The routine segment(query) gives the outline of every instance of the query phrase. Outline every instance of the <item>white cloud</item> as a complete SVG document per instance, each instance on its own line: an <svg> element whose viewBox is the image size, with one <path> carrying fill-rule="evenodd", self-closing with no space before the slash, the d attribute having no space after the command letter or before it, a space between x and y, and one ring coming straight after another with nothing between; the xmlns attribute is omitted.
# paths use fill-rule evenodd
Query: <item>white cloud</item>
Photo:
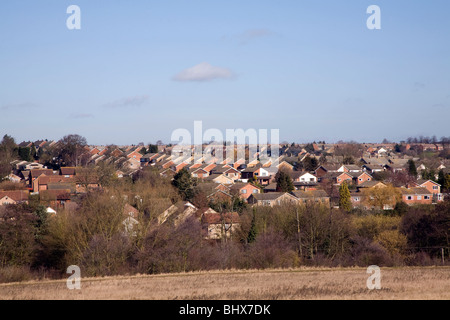
<svg viewBox="0 0 450 320"><path fill-rule="evenodd" d="M24 109L35 108L39 106L35 103L28 102L24 102L22 103L10 104L2 105L0 108L1 110L16 109Z"/></svg>
<svg viewBox="0 0 450 320"><path fill-rule="evenodd" d="M149 100L149 96L147 95L143 95L141 96L129 97L120 99L103 105L103 107L108 108L116 108L135 107L141 106L144 104Z"/></svg>
<svg viewBox="0 0 450 320"><path fill-rule="evenodd" d="M74 113L76 114L72 114L68 117L70 118L75 119L81 119L92 118L94 117L93 114L87 113Z"/></svg>
<svg viewBox="0 0 450 320"><path fill-rule="evenodd" d="M173 80L186 82L187 81L197 81L201 82L206 81L211 81L217 79L229 79L233 77L233 72L226 68L219 67L213 66L207 62L203 62L190 68L184 70L179 73L173 77Z"/></svg>
<svg viewBox="0 0 450 320"><path fill-rule="evenodd" d="M265 37L273 35L273 32L269 31L271 30L263 29L251 29L244 32L244 33L239 36L240 42L240 44L246 44L250 42L252 40L258 38Z"/></svg>

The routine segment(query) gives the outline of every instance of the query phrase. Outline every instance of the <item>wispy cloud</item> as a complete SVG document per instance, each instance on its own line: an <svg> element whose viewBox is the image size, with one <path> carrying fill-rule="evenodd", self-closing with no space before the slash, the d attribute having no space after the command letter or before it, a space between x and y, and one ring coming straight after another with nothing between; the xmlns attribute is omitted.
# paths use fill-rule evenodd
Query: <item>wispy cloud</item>
<svg viewBox="0 0 450 320"><path fill-rule="evenodd" d="M262 28L257 28L253 29L249 29L239 34L235 34L230 36L223 36L222 39L224 40L228 40L235 41L240 45L245 45L259 38L264 38L272 36L276 35L275 34L274 32L268 29Z"/></svg>
<svg viewBox="0 0 450 320"><path fill-rule="evenodd" d="M26 109L34 108L38 107L38 105L34 103L26 102L22 102L24 103L8 104L2 105L0 106L0 110L9 110Z"/></svg>
<svg viewBox="0 0 450 320"><path fill-rule="evenodd" d="M143 105L148 102L150 96L146 95L141 95L139 96L129 97L120 99L115 101L104 104L103 107L112 109L117 108L138 107Z"/></svg>
<svg viewBox="0 0 450 320"><path fill-rule="evenodd" d="M74 119L81 119L94 118L94 115L89 113L77 113L69 115L69 118Z"/></svg>
<svg viewBox="0 0 450 320"><path fill-rule="evenodd" d="M247 44L253 40L259 38L261 38L271 36L275 34L271 31L267 29L251 29L246 31L242 34L238 36L241 45Z"/></svg>
<svg viewBox="0 0 450 320"><path fill-rule="evenodd" d="M175 81L180 81L184 82L193 81L201 82L210 81L217 79L228 79L233 78L234 74L231 70L226 68L214 66L206 62L203 62L190 68L184 70L179 73L172 78Z"/></svg>
<svg viewBox="0 0 450 320"><path fill-rule="evenodd" d="M415 82L413 85L413 92L417 92L425 88L427 86L423 83L419 82Z"/></svg>

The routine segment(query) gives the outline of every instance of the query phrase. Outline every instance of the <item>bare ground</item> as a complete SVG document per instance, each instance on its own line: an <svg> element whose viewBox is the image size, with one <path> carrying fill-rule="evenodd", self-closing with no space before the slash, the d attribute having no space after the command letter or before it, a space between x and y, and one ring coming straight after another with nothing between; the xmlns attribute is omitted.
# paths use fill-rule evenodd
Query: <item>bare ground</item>
<svg viewBox="0 0 450 320"><path fill-rule="evenodd" d="M53 281L35 281L20 283L0 284L0 299L79 300L110 300L132 300L136 299L155 300L170 300L174 299L187 300L271 300L327 299L400 300L406 299L411 300L450 300L450 267L417 267L413 268L381 268L381 290L369 290L365 284L369 276L364 268L306 268L283 270L220 271L177 274L125 276L98 278L82 278L80 290L68 290L65 280Z"/></svg>

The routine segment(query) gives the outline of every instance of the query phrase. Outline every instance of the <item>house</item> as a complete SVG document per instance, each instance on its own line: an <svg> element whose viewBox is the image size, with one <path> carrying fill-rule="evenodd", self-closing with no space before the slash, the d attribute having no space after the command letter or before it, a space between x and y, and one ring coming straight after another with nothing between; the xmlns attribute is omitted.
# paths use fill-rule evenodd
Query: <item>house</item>
<svg viewBox="0 0 450 320"><path fill-rule="evenodd" d="M352 176L353 176L353 180L356 185L360 185L365 182L369 182L373 180L373 178L369 173L365 172L351 172Z"/></svg>
<svg viewBox="0 0 450 320"><path fill-rule="evenodd" d="M371 174L378 172L386 171L385 170L384 164L365 164L362 166L362 170L365 171L369 172Z"/></svg>
<svg viewBox="0 0 450 320"><path fill-rule="evenodd" d="M5 179L15 183L20 183L20 182L22 179L18 176L14 174L11 173L5 177Z"/></svg>
<svg viewBox="0 0 450 320"><path fill-rule="evenodd" d="M289 172L289 174L293 181L294 186L296 190L304 190L302 191L314 190L317 188L318 180L316 176L308 172L300 171L291 171L293 172Z"/></svg>
<svg viewBox="0 0 450 320"><path fill-rule="evenodd" d="M344 172L340 173L336 173L334 177L334 183L338 185L341 185L345 180L349 185L353 180L353 176L351 173L347 172Z"/></svg>
<svg viewBox="0 0 450 320"><path fill-rule="evenodd" d="M361 167L356 165L350 165L346 164L348 165L343 165L336 171L339 172L353 172L357 173L362 171Z"/></svg>
<svg viewBox="0 0 450 320"><path fill-rule="evenodd" d="M29 191L27 190L11 190L7 191L0 191L0 206L3 205L13 204L28 203Z"/></svg>
<svg viewBox="0 0 450 320"><path fill-rule="evenodd" d="M203 180L227 185L230 184L230 185L233 184L233 180L227 177L223 174L212 174Z"/></svg>
<svg viewBox="0 0 450 320"><path fill-rule="evenodd" d="M319 178L323 177L324 176L329 173L336 172L338 172L338 170L341 166L338 164L323 164L316 168L315 173L315 175Z"/></svg>
<svg viewBox="0 0 450 320"><path fill-rule="evenodd" d="M187 201L182 202L178 202L174 204L170 205L170 207L160 214L157 218L158 226L169 221L175 225L178 225L189 217L195 214L198 210L193 204Z"/></svg>
<svg viewBox="0 0 450 320"><path fill-rule="evenodd" d="M309 191L293 191L292 194L298 199L300 203L312 202L319 203L319 202L325 204L329 205L330 203L330 198L327 193L323 190L313 190Z"/></svg>
<svg viewBox="0 0 450 320"><path fill-rule="evenodd" d="M155 160L158 155L157 153L146 153L148 154L144 154L140 159L141 165L144 166L150 165L155 163L157 161Z"/></svg>
<svg viewBox="0 0 450 320"><path fill-rule="evenodd" d="M46 206L49 206L53 208L61 209L65 207L65 204L70 202L71 200L71 195L70 197L71 190L69 189L58 189L54 190L44 190L40 192L40 198L41 202L45 203Z"/></svg>
<svg viewBox="0 0 450 320"><path fill-rule="evenodd" d="M240 226L240 215L236 212L228 212L224 213L210 212L214 210L210 210L204 213L201 218L202 229L204 234L205 239L212 240L231 239L233 235Z"/></svg>
<svg viewBox="0 0 450 320"><path fill-rule="evenodd" d="M432 204L433 198L433 194L425 188L421 187L415 187L411 188L400 188L400 190L402 197L402 201L409 205L420 204Z"/></svg>
<svg viewBox="0 0 450 320"><path fill-rule="evenodd" d="M235 181L241 178L241 174L239 170L238 170L232 166L228 165L223 165L225 166L217 166L211 169L210 173L213 174L222 174L233 181Z"/></svg>
<svg viewBox="0 0 450 320"><path fill-rule="evenodd" d="M269 206L271 207L284 204L298 204L298 199L293 195L288 193L282 192L270 192L268 193L256 193L251 195L248 199L248 203L253 205L260 206Z"/></svg>
<svg viewBox="0 0 450 320"><path fill-rule="evenodd" d="M317 177L314 175L308 172L294 172L296 173L292 175L293 182L302 182L313 183L317 183Z"/></svg>
<svg viewBox="0 0 450 320"><path fill-rule="evenodd" d="M32 188L33 192L40 192L40 191L49 189L48 186L50 184L55 184L62 183L67 185L70 184L74 184L74 179L63 176L57 175L50 175L50 176L41 174L43 175L38 176L32 183Z"/></svg>
<svg viewBox="0 0 450 320"><path fill-rule="evenodd" d="M363 181L362 183L358 184L357 185L357 189L358 193L363 188L381 187L387 186L385 184L379 181L373 180L369 180L371 181Z"/></svg>
<svg viewBox="0 0 450 320"><path fill-rule="evenodd" d="M253 178L255 173L259 168L259 166L251 166L253 167L247 166L246 168L241 171L241 179L246 182L246 181L251 179Z"/></svg>
<svg viewBox="0 0 450 320"><path fill-rule="evenodd" d="M38 177L42 175L50 176L55 174L54 173L53 170L49 169L31 169L29 175L30 173L30 183L31 183Z"/></svg>
<svg viewBox="0 0 450 320"><path fill-rule="evenodd" d="M434 181L430 180L419 179L416 183L418 187L422 187L427 189L427 190L433 194L433 200L434 202L438 202L443 201L443 196L441 192L441 185Z"/></svg>
<svg viewBox="0 0 450 320"><path fill-rule="evenodd" d="M241 199L246 200L253 194L260 193L261 191L259 188L250 183L236 183L230 187L230 192L232 195L236 195L240 197Z"/></svg>
<svg viewBox="0 0 450 320"><path fill-rule="evenodd" d="M74 167L61 167L60 170L60 175L65 176L67 178L71 178L75 176L76 174L76 168Z"/></svg>
<svg viewBox="0 0 450 320"><path fill-rule="evenodd" d="M192 176L196 178L202 179L207 177L209 176L209 172L202 167L193 167L195 168L190 168L189 171L190 171Z"/></svg>
<svg viewBox="0 0 450 320"><path fill-rule="evenodd" d="M273 182L268 185L264 187L263 191L264 193L271 192L276 192L277 190L277 183L275 182Z"/></svg>
<svg viewBox="0 0 450 320"><path fill-rule="evenodd" d="M360 192L351 192L350 195L350 199L353 207L359 207L363 206L363 200L364 194Z"/></svg>
<svg viewBox="0 0 450 320"><path fill-rule="evenodd" d="M405 165L396 163L388 163L390 164L386 164L383 166L385 170L388 170L394 172L399 172L406 171L406 169Z"/></svg>
<svg viewBox="0 0 450 320"><path fill-rule="evenodd" d="M136 231L133 231L134 227L139 224L138 220L139 212L137 209L127 203L124 206L123 210L123 214L125 218L122 222L124 226L125 234L129 236L133 236L136 235Z"/></svg>
<svg viewBox="0 0 450 320"><path fill-rule="evenodd" d="M427 189L429 191L434 194L438 194L442 193L440 191L441 185L436 182L431 180L419 179L416 183L418 187L423 187Z"/></svg>
<svg viewBox="0 0 450 320"><path fill-rule="evenodd" d="M277 166L278 170L292 171L294 170L294 166L286 161L284 160L280 162Z"/></svg>
<svg viewBox="0 0 450 320"><path fill-rule="evenodd" d="M140 164L140 161L143 155L137 151L132 151L126 154L126 156L127 158L137 160Z"/></svg>

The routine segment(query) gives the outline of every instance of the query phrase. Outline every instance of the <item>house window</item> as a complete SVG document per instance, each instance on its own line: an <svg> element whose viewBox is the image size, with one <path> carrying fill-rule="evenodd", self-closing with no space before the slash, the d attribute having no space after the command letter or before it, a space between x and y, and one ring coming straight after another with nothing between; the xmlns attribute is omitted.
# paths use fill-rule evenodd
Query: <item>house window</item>
<svg viewBox="0 0 450 320"><path fill-rule="evenodd" d="M254 188L253 193L258 193L258 191L259 190L255 189Z"/></svg>
<svg viewBox="0 0 450 320"><path fill-rule="evenodd" d="M417 200L422 200L422 196L417 196Z"/></svg>
<svg viewBox="0 0 450 320"><path fill-rule="evenodd" d="M362 181L364 179L360 178L359 177L359 181Z"/></svg>
<svg viewBox="0 0 450 320"><path fill-rule="evenodd" d="M407 200L413 200L413 197L411 196L407 196Z"/></svg>
<svg viewBox="0 0 450 320"><path fill-rule="evenodd" d="M305 178L301 178L301 181L305 181Z"/></svg>
<svg viewBox="0 0 450 320"><path fill-rule="evenodd" d="M248 190L245 189L241 190L242 195L243 194L246 194L248 192L246 191Z"/></svg>
<svg viewBox="0 0 450 320"><path fill-rule="evenodd" d="M438 186L433 186L433 190L438 190Z"/></svg>
<svg viewBox="0 0 450 320"><path fill-rule="evenodd" d="M316 180L314 178L310 178L310 182L314 182Z"/></svg>
<svg viewBox="0 0 450 320"><path fill-rule="evenodd" d="M354 197L354 201L357 202L361 201L360 200L360 198L358 197Z"/></svg>
<svg viewBox="0 0 450 320"><path fill-rule="evenodd" d="M426 200L429 200L431 198L428 196L424 196L425 201Z"/></svg>

